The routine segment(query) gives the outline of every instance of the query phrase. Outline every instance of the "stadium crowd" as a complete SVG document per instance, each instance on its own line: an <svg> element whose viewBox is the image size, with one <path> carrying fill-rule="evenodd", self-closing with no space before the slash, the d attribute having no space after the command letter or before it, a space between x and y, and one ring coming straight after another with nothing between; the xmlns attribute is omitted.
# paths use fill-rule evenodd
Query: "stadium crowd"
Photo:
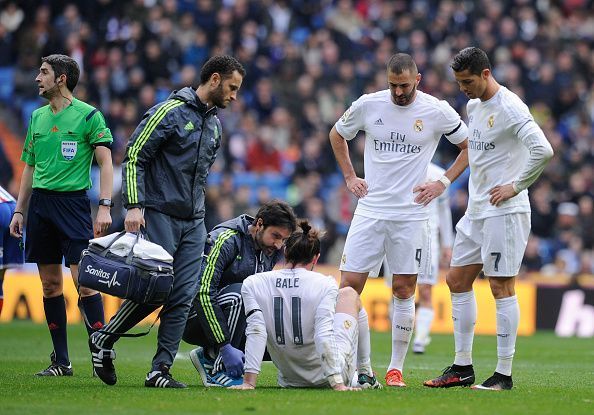
<svg viewBox="0 0 594 415"><path fill-rule="evenodd" d="M101 109L114 136L114 199L119 197L121 164L127 140L147 109L167 97L171 90L196 84L199 67L213 54L230 54L237 57L247 71L237 102L219 113L225 134L223 148L211 172L207 192L207 228L245 212L254 212L261 203L275 197L287 200L299 215L326 231L321 262L337 264L356 202L344 185L329 145L328 133L333 124L361 93L385 89L385 63L395 51L411 53L423 77L419 89L448 101L465 118L466 98L459 90L449 65L454 54L465 46L475 45L489 53L495 78L519 95L527 104L555 151L555 156L529 194L532 202L532 232L524 260L524 272L542 272L548 275L594 273L594 164L594 2L590 0L482 0L478 1L400 0L148 0L0 1L0 116L23 138L31 112L42 104L34 81L41 57L54 53L66 53L78 61L82 74L74 96ZM454 224L464 213L467 202L467 174L450 188ZM443 167L451 164L458 150L443 140L434 160ZM10 165L0 147L0 184L7 185L20 165ZM353 161L358 174L363 174L363 137L352 141ZM113 227L122 229L124 211L116 199Z"/></svg>

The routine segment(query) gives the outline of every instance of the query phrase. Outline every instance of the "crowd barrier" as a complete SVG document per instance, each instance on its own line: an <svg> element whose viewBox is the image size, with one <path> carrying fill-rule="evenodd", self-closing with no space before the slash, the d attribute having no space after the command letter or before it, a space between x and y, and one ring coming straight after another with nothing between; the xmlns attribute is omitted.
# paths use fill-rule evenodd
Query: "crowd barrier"
<svg viewBox="0 0 594 415"><path fill-rule="evenodd" d="M554 330L560 336L594 337L594 288L574 286L553 286L517 281L516 292L519 300L521 317L518 331L520 335L531 335L538 329ZM45 323L41 284L37 273L11 270L6 275L4 285L4 308L0 317L0 322L5 323L15 320L30 320L37 323ZM362 296L362 301L369 316L371 329L379 331L390 331L390 318L391 290L382 279L369 279ZM496 334L495 303L487 280L478 280L474 287L477 300L478 317L476 327L476 334ZM441 281L433 289L433 303L435 312L432 333L452 333L453 329L450 295L446 282ZM78 293L67 277L64 282L64 295L66 300L69 323L79 323L81 318L78 306ZM122 300L104 295L105 316L109 317L114 315ZM339 278L339 271L333 266L317 266L316 271ZM143 321L152 322L157 315L157 311Z"/></svg>

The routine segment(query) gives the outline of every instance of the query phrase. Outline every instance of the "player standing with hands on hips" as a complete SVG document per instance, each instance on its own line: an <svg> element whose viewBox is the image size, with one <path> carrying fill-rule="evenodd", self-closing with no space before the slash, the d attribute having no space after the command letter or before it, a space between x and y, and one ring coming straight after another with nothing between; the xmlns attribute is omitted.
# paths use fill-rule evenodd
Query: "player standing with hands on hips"
<svg viewBox="0 0 594 415"><path fill-rule="evenodd" d="M35 79L39 88L39 95L48 100L49 104L34 111L31 118L21 158L25 163L16 207L10 225L11 236L23 237L24 216L27 212L25 255L27 262L37 263L43 289L44 310L54 349L50 355L51 365L36 376L72 376L73 372L68 356L65 301L63 291L62 260L69 266L75 285L78 277L78 264L82 250L88 247L89 239L107 230L111 224L110 210L113 181L113 171L111 153L112 136L99 110L75 98L72 93L78 82L80 71L75 60L65 55L54 54L43 58L39 73ZM83 316L89 333L104 326L104 317L102 298L98 292L79 286ZM91 186L90 171L94 155L100 168L100 200L96 221L92 223L90 205L86 192Z"/></svg>
<svg viewBox="0 0 594 415"><path fill-rule="evenodd" d="M474 46L459 51L451 66L461 90L470 98L467 107L470 134L469 145L470 178L469 183L469 203L465 214L457 225L450 270L446 279L451 292L455 347L455 362L437 378L423 382L426 387L471 386L475 380L472 358L472 348L477 311L473 283L482 269L488 278L496 306L497 344L498 363L494 374L474 389L507 390L512 388L512 364L520 315L515 289L515 278L519 271L530 230L530 206L527 188L538 178L553 155L553 151L544 134L531 115L528 108L517 95L498 83L492 76L490 62L484 51Z"/></svg>
<svg viewBox="0 0 594 415"><path fill-rule="evenodd" d="M453 108L446 102L416 89L422 77L410 55L399 53L392 56L387 65L388 89L362 96L352 104L330 132L330 142L348 188L359 200L346 240L341 263L341 287L353 287L358 293L362 292L368 275L385 256L393 276L392 356L386 376L387 386L406 387L402 377L404 361L411 338L415 313L414 295L417 275L426 255L429 235L428 210L424 205L440 195L450 183L458 177L467 166L467 128ZM453 164L439 180L426 183L427 170L442 135L462 150ZM346 140L352 140L361 129L366 133L364 160L365 179L357 177L350 160ZM369 348L369 338L360 341L359 350Z"/></svg>

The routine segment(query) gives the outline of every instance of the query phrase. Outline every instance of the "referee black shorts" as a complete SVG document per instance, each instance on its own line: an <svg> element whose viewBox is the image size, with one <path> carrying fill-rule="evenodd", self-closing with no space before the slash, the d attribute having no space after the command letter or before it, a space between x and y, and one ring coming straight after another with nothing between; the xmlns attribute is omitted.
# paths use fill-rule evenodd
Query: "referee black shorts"
<svg viewBox="0 0 594 415"><path fill-rule="evenodd" d="M89 241L93 236L90 203L85 191L65 192L58 192L41 189L33 189L28 214L26 229L25 254L26 261L39 264L61 264L64 257L66 265L78 264L81 253L88 245Z"/></svg>

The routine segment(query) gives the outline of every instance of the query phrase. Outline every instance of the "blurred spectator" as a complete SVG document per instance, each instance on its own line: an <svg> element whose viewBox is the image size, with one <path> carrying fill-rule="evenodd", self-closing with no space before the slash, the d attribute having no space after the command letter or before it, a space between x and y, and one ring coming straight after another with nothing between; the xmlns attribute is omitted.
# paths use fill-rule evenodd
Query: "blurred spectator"
<svg viewBox="0 0 594 415"><path fill-rule="evenodd" d="M418 88L450 102L464 118L467 99L459 91L448 66L454 53L472 44L487 50L499 80L523 97L557 154L530 192L532 207L532 236L524 266L535 269L540 261L547 272L592 269L594 172L594 2L550 2L537 0L457 2L446 0L427 1L353 0L318 1L306 0L175 0L83 1L29 2L7 0L0 12L0 65L1 83L0 116L17 135L23 136L31 111L39 104L35 78L40 57L53 53L69 53L84 68L76 94L102 110L114 135L114 160L116 170L121 159L117 157L145 110L164 98L165 91L197 83L197 69L213 54L228 53L238 56L248 71L242 86L242 97L219 114L225 134L208 191L208 223L220 223L218 216L237 215L272 197L285 197L305 215L309 206L322 199L326 228L335 225L337 240L326 260L336 263L354 206L340 179L336 179L337 168L328 145L328 133L333 124L360 94L385 88L385 60L398 51L413 54L423 77ZM452 189L453 219L456 223L466 209L467 188L463 180ZM364 175L363 149L366 141L360 138L351 143L350 155L357 174ZM457 152L442 144L434 159L446 168Z"/></svg>

